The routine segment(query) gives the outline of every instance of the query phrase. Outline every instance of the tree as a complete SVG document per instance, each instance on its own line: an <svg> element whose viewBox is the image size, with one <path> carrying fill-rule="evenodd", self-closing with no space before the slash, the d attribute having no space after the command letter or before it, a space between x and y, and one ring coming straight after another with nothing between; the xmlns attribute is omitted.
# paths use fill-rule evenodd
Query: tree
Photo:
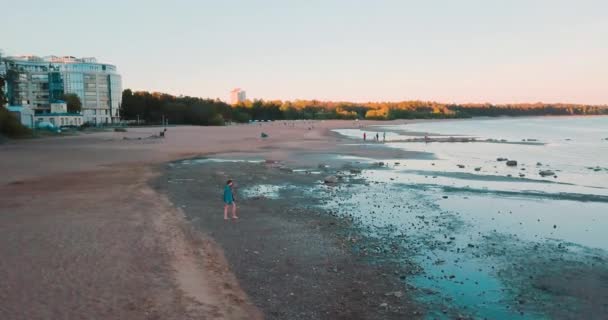
<svg viewBox="0 0 608 320"><path fill-rule="evenodd" d="M4 89L5 81L2 74L1 76L0 74L0 108L3 107L6 102L6 99L4 95ZM0 62L1 64L1 60Z"/></svg>
<svg viewBox="0 0 608 320"><path fill-rule="evenodd" d="M0 74L0 108L3 107L6 102L6 97L5 99L4 92L5 80L4 75ZM0 50L0 66L3 62L2 61L2 53Z"/></svg>
<svg viewBox="0 0 608 320"><path fill-rule="evenodd" d="M67 104L67 108L68 112L73 113L79 113L82 109L82 104L78 95L70 93L71 94L64 94L62 98Z"/></svg>

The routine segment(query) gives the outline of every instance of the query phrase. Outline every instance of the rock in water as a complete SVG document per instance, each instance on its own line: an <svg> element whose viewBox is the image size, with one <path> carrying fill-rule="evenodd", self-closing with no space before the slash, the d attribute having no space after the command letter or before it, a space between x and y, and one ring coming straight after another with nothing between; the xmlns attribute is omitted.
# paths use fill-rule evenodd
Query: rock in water
<svg viewBox="0 0 608 320"><path fill-rule="evenodd" d="M552 171L550 170L543 170L539 172L540 175L544 177L547 176L552 176L556 174Z"/></svg>
<svg viewBox="0 0 608 320"><path fill-rule="evenodd" d="M334 184L338 183L338 178L336 176L333 175L325 177L324 182L326 184Z"/></svg>
<svg viewBox="0 0 608 320"><path fill-rule="evenodd" d="M506 162L506 165L509 166L517 166L517 161L513 160L510 160Z"/></svg>

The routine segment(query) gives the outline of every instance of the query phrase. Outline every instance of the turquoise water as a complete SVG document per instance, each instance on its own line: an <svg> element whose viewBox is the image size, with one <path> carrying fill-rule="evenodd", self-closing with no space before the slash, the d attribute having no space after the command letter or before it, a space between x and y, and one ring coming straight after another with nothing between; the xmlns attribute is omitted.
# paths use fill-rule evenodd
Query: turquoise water
<svg viewBox="0 0 608 320"><path fill-rule="evenodd" d="M608 117L480 119L420 123L377 128L391 131L387 136L386 147L433 153L436 159L384 159L390 170L365 170L362 175L370 184L353 191L350 196L327 203L331 209L356 218L381 236L387 236L382 230L408 237L406 243L424 272L407 280L422 290L418 298L429 307L429 318L452 318L456 315L493 319L526 319L551 318L557 297L537 289L531 280L547 272L546 266L557 269L575 264L584 273L590 257L601 260L608 257ZM419 137L421 133L431 136L461 136L474 137L483 142L458 143L454 142L402 142L411 136ZM352 138L354 143L361 143L362 130L338 130L342 134ZM567 309L585 308L586 302L580 297L572 296ZM499 157L515 160L519 163L514 167L507 166ZM552 170L554 175L540 176L540 171ZM373 127L367 129L368 136L375 134ZM522 140L535 142L531 144L521 144Z"/></svg>

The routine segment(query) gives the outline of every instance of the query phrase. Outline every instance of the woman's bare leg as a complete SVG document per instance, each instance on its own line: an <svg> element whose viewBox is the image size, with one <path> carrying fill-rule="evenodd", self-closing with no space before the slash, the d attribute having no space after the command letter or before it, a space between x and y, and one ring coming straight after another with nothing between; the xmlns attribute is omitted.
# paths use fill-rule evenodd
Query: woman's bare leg
<svg viewBox="0 0 608 320"><path fill-rule="evenodd" d="M225 204L224 209L224 219L227 220L228 220L228 206L229 205Z"/></svg>
<svg viewBox="0 0 608 320"><path fill-rule="evenodd" d="M233 219L238 219L238 218L236 214L237 206L236 208L236 204L237 203L233 202L232 207L232 215Z"/></svg>

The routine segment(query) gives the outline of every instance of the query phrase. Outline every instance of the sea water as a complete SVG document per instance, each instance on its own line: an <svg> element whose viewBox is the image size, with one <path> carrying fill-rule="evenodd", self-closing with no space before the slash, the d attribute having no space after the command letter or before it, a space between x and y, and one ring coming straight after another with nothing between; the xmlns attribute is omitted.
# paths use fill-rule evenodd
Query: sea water
<svg viewBox="0 0 608 320"><path fill-rule="evenodd" d="M532 263L558 268L590 258L604 260L608 255L608 117L532 118L480 119L428 122L366 128L368 137L388 130L386 147L433 153L435 159L384 159L390 170L365 170L362 175L369 183L326 205L334 211L353 216L373 230L391 230L407 237L407 244L424 272L406 280L426 293L417 295L420 301L428 305L429 318L452 318L456 313L477 318L502 319L548 318L553 297L545 292L536 292L528 279L533 279L545 271ZM422 135L432 138L454 136L475 138L477 142L403 142ZM337 131L353 139L352 143L362 143L362 131L349 129ZM506 158L517 161L517 166L509 166L496 158ZM585 304L574 297L565 309ZM542 176L539 172L551 170L554 175Z"/></svg>

